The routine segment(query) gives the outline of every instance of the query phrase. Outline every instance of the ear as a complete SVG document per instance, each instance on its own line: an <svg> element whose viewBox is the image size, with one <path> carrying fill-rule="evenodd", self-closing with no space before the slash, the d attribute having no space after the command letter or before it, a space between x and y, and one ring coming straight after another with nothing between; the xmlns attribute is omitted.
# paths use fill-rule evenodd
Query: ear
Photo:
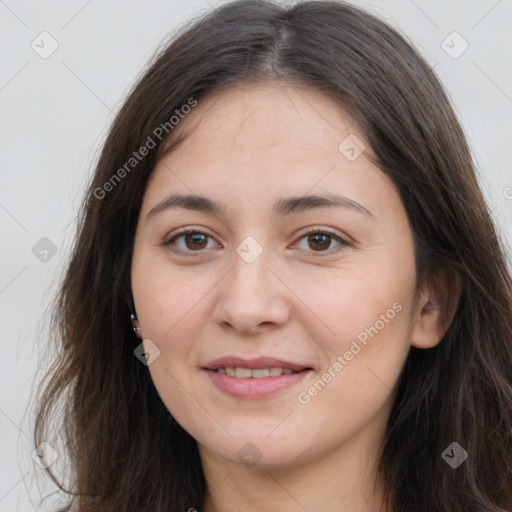
<svg viewBox="0 0 512 512"><path fill-rule="evenodd" d="M458 274L454 271L443 268L438 268L429 276L420 291L417 298L413 329L411 337L411 345L421 349L428 349L438 345L452 322L456 312L461 292L461 283Z"/></svg>

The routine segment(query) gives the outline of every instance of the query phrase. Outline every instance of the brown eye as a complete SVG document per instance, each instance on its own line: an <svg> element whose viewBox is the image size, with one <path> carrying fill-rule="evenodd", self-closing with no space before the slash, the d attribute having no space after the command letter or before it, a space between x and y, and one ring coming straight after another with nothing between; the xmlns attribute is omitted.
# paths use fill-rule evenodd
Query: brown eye
<svg viewBox="0 0 512 512"><path fill-rule="evenodd" d="M332 239L331 235L325 234L314 234L308 236L308 242L310 247L314 249L324 250L329 248Z"/></svg>
<svg viewBox="0 0 512 512"><path fill-rule="evenodd" d="M300 238L297 244L298 247L312 253L329 253L336 252L344 247L351 245L336 234L317 228L306 233ZM332 246L333 242L337 244L336 246Z"/></svg>
<svg viewBox="0 0 512 512"><path fill-rule="evenodd" d="M201 233L193 233L184 235L185 244L188 249L201 249L205 248L207 241L207 236Z"/></svg>
<svg viewBox="0 0 512 512"><path fill-rule="evenodd" d="M204 249L210 248L208 246L209 239L213 241L212 237L200 231L190 229L177 234L163 243L167 247L174 252L179 253L185 253L200 252Z"/></svg>

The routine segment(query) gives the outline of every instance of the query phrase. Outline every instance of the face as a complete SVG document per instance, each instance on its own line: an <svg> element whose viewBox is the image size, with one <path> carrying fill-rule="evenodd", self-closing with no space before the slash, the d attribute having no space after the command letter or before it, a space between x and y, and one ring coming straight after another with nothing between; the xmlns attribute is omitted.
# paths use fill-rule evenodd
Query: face
<svg viewBox="0 0 512 512"><path fill-rule="evenodd" d="M177 421L198 441L201 453L227 461L273 467L304 463L340 451L358 440L369 446L377 443L388 416L395 387L410 347L416 315L413 302L416 280L413 239L407 215L393 183L367 159L370 149L352 121L331 98L309 88L275 84L234 88L199 102L177 128L188 133L183 143L158 161L145 192L136 233L132 269L133 296L146 351L157 355L148 367L161 400Z"/></svg>

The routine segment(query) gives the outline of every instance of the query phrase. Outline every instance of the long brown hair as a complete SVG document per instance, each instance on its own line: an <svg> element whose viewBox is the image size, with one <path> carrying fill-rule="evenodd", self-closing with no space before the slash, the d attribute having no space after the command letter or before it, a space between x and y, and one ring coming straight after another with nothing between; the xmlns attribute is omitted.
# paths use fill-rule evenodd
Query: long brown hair
<svg viewBox="0 0 512 512"><path fill-rule="evenodd" d="M146 367L133 354L140 341L133 334L129 320L132 309L130 270L135 229L147 180L166 146L179 144L169 120L184 105L238 84L277 80L312 86L335 99L350 113L377 157L376 163L396 184L410 221L415 242L418 286L431 276L440 276L445 290L444 310L453 309L454 318L438 346L427 350L411 348L398 384L398 391L389 420L379 468L387 487L386 506L393 512L503 512L512 510L512 283L504 251L475 176L474 163L463 132L441 83L425 61L395 29L364 11L343 2L313 1L286 7L260 0L231 2L202 17L158 51L147 70L132 89L110 129L82 207L74 249L54 309L52 332L58 341L58 355L42 383L34 432L35 446L62 436L71 470L65 484L48 468L52 480L71 495L66 510L161 512L202 510L207 491L196 441L178 425L159 398ZM467 460L457 468L449 467L441 453L455 441L469 454ZM148 144L149 136L156 146L147 155L126 165L141 147ZM155 136L155 128L166 126L161 138ZM454 300L455 282L461 291Z"/></svg>

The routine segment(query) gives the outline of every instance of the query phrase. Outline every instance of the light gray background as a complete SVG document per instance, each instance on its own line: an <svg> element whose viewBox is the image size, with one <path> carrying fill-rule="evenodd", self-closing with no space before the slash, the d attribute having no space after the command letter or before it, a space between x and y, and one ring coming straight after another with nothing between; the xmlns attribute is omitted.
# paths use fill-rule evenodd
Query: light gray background
<svg viewBox="0 0 512 512"><path fill-rule="evenodd" d="M42 485L42 470L31 460L32 428L29 407L40 347L46 342L40 335L47 307L55 291L74 234L77 206L109 125L127 91L161 41L184 21L224 2L211 0L153 0L142 2L131 0L68 0L39 2L23 0L0 0L0 138L1 160L0 217L2 248L0 274L1 356L0 419L0 512L37 510L40 493L53 489ZM427 58L447 88L470 141L479 171L481 184L501 233L509 248L512 237L512 146L510 124L512 117L512 0L376 0L355 2L384 18L407 35ZM42 59L30 45L44 31L48 31L60 46L48 59ZM31 249L43 237L48 237L57 248L57 254L44 262L37 258ZM443 49L442 44L452 46L451 52L461 50L462 41L449 35L456 30L470 46L455 60Z"/></svg>

